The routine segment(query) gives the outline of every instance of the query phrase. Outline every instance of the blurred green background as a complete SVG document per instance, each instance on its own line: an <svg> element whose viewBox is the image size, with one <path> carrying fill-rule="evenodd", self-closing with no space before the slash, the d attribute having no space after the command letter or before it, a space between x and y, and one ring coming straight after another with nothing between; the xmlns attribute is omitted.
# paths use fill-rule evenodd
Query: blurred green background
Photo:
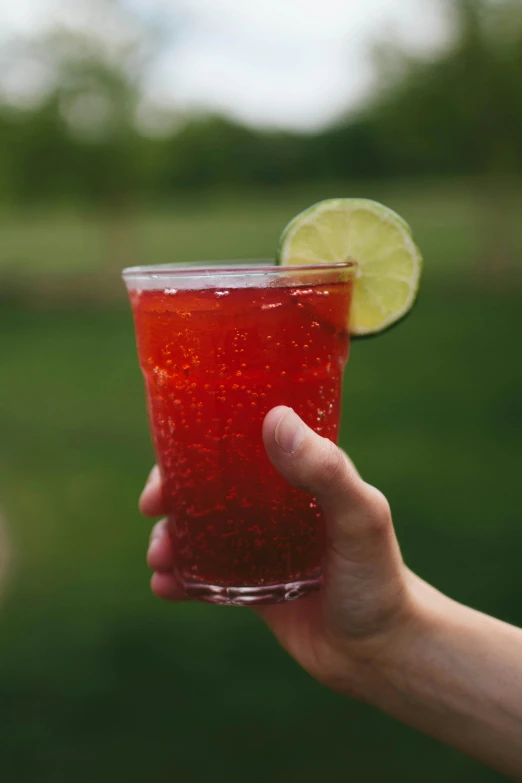
<svg viewBox="0 0 522 783"><path fill-rule="evenodd" d="M326 691L299 670L249 611L200 605L164 606L150 595L144 556L150 525L137 514L137 496L153 460L129 309L119 275L124 264L272 256L282 227L297 212L320 198L352 194L384 201L411 222L426 262L424 285L414 317L381 338L354 344L345 382L342 442L366 478L389 496L405 559L416 572L456 599L516 624L522 624L522 521L520 516L522 273L522 7L519 1L460 0L417 4L439 15L444 35L436 50L412 49L386 39L376 22L375 82L363 101L320 128L256 127L220 113L163 108L152 131L141 123L148 68L165 44L159 3L150 3L146 15L138 2L82 0L79 18L54 17L32 34L3 36L0 87L0 503L8 532L10 557L0 620L0 763L5 783L169 780L286 781L494 781L495 773L361 705ZM28 99L15 75L35 73L43 75ZM187 24L182 4L171 38Z"/></svg>

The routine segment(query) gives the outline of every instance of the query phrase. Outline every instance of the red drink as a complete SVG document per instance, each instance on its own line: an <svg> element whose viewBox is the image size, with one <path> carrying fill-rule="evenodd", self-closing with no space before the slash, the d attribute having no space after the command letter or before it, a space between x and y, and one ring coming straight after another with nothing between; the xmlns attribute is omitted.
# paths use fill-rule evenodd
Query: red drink
<svg viewBox="0 0 522 783"><path fill-rule="evenodd" d="M348 264L315 268L246 268L208 270L165 268L128 270L125 274L134 314L140 362L145 379L150 422L176 554L178 575L191 596L219 603L243 604L277 602L298 597L320 586L324 533L322 513L312 497L289 486L270 464L262 443L262 424L267 411L278 405L290 405L314 430L336 442L338 436L342 374L349 352L348 322L354 267Z"/></svg>

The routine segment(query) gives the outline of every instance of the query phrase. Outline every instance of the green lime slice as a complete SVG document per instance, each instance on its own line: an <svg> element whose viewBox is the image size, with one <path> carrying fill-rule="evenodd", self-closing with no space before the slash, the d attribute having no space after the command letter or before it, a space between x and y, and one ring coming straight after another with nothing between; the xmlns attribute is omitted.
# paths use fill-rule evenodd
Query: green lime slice
<svg viewBox="0 0 522 783"><path fill-rule="evenodd" d="M349 324L350 333L354 336L364 336L380 333L396 323L409 313L417 297L422 269L422 257L413 240L409 226L399 215L381 204L366 199L332 199L320 202L301 213L290 222L282 234L277 259L280 265L308 265L337 263L352 260L358 264Z"/></svg>

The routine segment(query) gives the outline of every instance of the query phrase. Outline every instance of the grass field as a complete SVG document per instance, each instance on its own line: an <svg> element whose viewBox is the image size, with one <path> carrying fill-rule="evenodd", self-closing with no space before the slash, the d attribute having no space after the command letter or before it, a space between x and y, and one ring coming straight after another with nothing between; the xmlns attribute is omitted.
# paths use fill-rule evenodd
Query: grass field
<svg viewBox="0 0 522 783"><path fill-rule="evenodd" d="M298 670L249 611L196 605L164 606L149 596L144 554L149 527L136 511L136 498L152 461L130 317L122 289L120 299L110 305L69 300L42 308L23 300L3 303L1 313L0 497L12 538L13 563L0 619L0 764L4 783L175 780L198 783L211 779L242 783L336 781L495 781L497 775L370 710L326 691ZM425 286L415 316L382 338L354 344L346 376L342 441L365 477L389 495L405 559L413 569L455 598L522 625L520 553L522 546L520 498L522 366L519 360L522 319L522 290L516 281L490 287L472 273L480 242L471 195L459 190L411 189L367 194L389 202L416 225L427 263ZM144 215L135 223L137 256L160 261L201 258L271 255L283 223L320 193L307 193L278 199L191 205ZM4 218L6 237L0 253L0 271L18 260L29 271L107 275L107 258L102 229L96 222L62 215ZM521 266L520 245L513 260Z"/></svg>
<svg viewBox="0 0 522 783"><path fill-rule="evenodd" d="M428 250L427 274L455 275L472 268L477 258L490 250L489 226L482 182L412 184L401 183L335 183L309 186L295 191L273 192L262 195L248 193L240 197L220 193L182 199L155 209L136 210L126 218L124 225L113 223L92 213L41 208L22 212L0 211L1 244L0 251L0 280L12 277L25 281L50 277L86 275L117 280L122 265L236 258L273 258L283 226L296 214L316 201L332 195L354 194L382 201L403 215L411 224L422 247ZM516 219L522 207L522 191L511 189L503 197L504 212L511 212L507 227L512 244L522 253L522 225Z"/></svg>

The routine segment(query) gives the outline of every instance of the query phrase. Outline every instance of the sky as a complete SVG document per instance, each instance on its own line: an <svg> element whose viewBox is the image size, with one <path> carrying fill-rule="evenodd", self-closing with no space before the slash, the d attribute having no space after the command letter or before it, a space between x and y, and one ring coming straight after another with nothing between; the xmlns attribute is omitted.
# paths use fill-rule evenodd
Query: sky
<svg viewBox="0 0 522 783"><path fill-rule="evenodd" d="M145 112L166 109L219 111L248 124L291 129L312 130L326 125L342 113L354 109L364 101L376 85L371 53L375 41L401 41L414 50L429 51L443 45L447 29L439 0L266 0L120 0L141 24L154 24L162 31L163 49L147 76ZM30 35L63 21L82 26L95 19L101 0L0 0L0 26L2 39ZM27 68L8 85L11 92L23 94L39 88L39 73Z"/></svg>

